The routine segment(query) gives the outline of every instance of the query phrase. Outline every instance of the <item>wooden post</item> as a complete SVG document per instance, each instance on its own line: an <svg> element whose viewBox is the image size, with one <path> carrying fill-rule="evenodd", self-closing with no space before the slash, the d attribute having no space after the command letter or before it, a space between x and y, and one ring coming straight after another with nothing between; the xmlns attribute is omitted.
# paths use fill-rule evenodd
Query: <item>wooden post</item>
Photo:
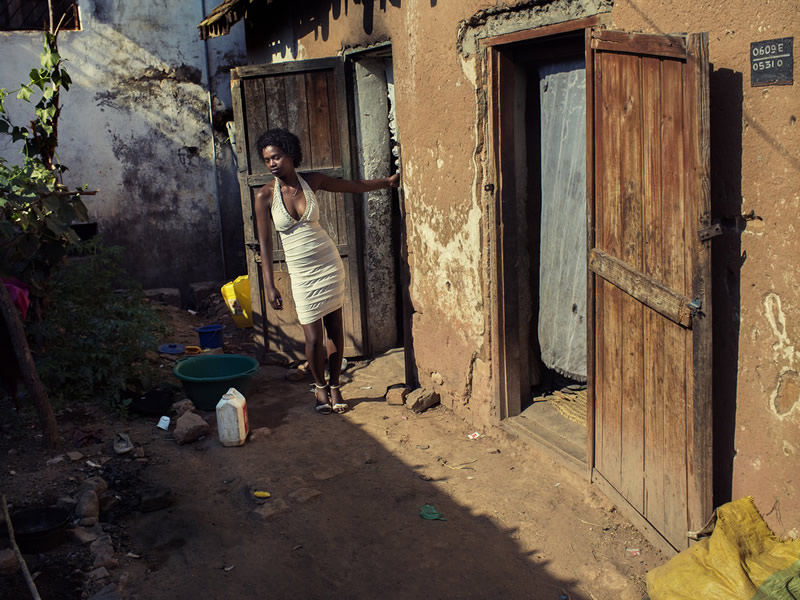
<svg viewBox="0 0 800 600"><path fill-rule="evenodd" d="M0 282L0 313L5 321L9 334L9 340L25 385L29 392L40 420L45 446L50 449L60 448L61 442L54 414L46 392L39 378L27 341L19 314L4 283Z"/></svg>
<svg viewBox="0 0 800 600"><path fill-rule="evenodd" d="M9 514L6 495L2 495L2 511L8 531L12 549L14 553L29 589L34 600L42 600L38 592L37 588L15 538L14 528ZM6 288L4 285L0 284L0 287Z"/></svg>

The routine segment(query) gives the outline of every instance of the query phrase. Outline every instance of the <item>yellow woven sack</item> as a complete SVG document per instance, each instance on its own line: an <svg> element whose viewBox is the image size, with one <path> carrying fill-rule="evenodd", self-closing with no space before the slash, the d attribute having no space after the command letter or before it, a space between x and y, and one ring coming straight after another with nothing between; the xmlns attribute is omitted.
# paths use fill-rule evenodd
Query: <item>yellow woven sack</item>
<svg viewBox="0 0 800 600"><path fill-rule="evenodd" d="M800 600L800 540L779 541L759 514L751 497L745 497L719 507L716 511L716 524L712 534L674 557L664 565L651 570L646 576L647 590L650 600Z"/></svg>

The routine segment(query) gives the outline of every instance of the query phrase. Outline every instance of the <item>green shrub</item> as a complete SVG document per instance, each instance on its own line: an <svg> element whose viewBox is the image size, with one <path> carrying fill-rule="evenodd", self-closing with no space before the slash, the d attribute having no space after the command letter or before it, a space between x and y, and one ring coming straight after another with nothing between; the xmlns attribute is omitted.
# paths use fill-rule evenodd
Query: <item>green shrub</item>
<svg viewBox="0 0 800 600"><path fill-rule="evenodd" d="M50 281L42 321L28 324L28 333L34 352L37 369L51 399L58 403L93 400L108 404L115 408L124 408L126 392L137 393L154 385L159 373L147 360L146 351L154 349L159 337L165 333L164 325L155 309L146 301L138 284L125 275L121 267L122 247L104 245L101 240L95 239L73 247L66 265L54 273Z"/></svg>

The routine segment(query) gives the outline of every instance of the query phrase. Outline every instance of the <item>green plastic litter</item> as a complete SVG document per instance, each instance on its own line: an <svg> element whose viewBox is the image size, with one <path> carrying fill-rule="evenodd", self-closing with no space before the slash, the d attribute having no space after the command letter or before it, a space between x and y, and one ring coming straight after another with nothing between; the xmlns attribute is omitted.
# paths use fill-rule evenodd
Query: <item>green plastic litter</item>
<svg viewBox="0 0 800 600"><path fill-rule="evenodd" d="M433 506L429 504L426 504L421 507L420 511L420 515L423 519L432 520L439 520L446 521L447 519Z"/></svg>

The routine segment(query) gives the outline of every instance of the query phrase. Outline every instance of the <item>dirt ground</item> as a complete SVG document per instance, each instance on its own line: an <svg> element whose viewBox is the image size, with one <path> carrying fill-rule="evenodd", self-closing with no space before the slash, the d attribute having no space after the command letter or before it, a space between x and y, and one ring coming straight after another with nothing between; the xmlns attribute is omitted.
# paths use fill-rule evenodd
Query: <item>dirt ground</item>
<svg viewBox="0 0 800 600"><path fill-rule="evenodd" d="M156 428L157 417L132 415L126 421L96 407L70 406L57 415L65 448L58 452L44 452L32 414L15 415L7 405L0 429L0 488L14 508L53 504L61 497L74 495L87 478L101 476L110 486L100 512L101 529L112 537L117 567L94 574L90 549L69 537L54 548L24 555L43 599L58 600L85 598L125 599L334 598L474 598L602 600L639 600L645 596L644 573L667 560L591 486L537 450L495 428L469 440L470 427L442 406L419 414L384 402L386 388L403 381L403 351L398 349L373 359L353 362L345 372L343 394L353 409L343 415L316 415L309 380L289 382L286 366L262 365L246 398L251 430L256 432L243 447L223 448L217 438L215 413L198 411L210 424L210 433L194 443L179 446L171 433ZM194 343L201 318L175 308L161 307L173 329L169 342ZM20 572L0 578L0 598L19 599L30 597ZM249 352L249 333L226 323L226 351ZM133 453L115 456L111 445L115 432L127 432L138 449ZM421 519L420 509L431 504L446 520ZM158 359L169 380L172 362L161 355ZM269 499L254 498L254 490L270 492ZM81 452L81 459L71 461L66 452ZM0 550L8 546L8 539L0 536Z"/></svg>

